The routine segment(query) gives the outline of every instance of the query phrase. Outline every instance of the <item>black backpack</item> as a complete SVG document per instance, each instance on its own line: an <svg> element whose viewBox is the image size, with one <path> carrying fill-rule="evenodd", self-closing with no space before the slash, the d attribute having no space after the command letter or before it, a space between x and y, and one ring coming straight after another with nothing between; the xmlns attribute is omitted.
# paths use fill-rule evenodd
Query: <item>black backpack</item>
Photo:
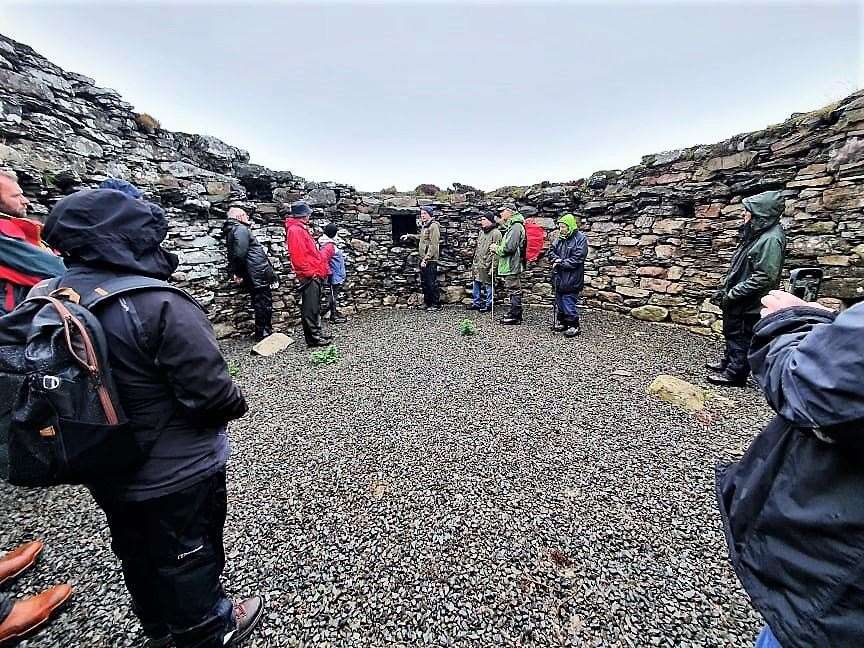
<svg viewBox="0 0 864 648"><path fill-rule="evenodd" d="M100 322L91 310L100 304L135 291L157 288L186 293L162 281L140 276L121 276L103 282L87 294L80 295L71 287L60 287L62 279L54 279L37 285L30 297L0 319L0 475L14 485L43 487L64 484L94 483L116 475L128 474L143 462L149 449L140 447L121 408L109 365L106 338Z"/></svg>

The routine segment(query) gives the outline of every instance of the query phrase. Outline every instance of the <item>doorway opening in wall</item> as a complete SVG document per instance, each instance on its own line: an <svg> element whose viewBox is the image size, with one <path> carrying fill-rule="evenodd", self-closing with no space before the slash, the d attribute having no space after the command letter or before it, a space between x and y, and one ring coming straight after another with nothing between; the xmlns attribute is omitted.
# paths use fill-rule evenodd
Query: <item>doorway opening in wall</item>
<svg viewBox="0 0 864 648"><path fill-rule="evenodd" d="M417 217L413 214L400 214L391 216L392 224L392 239L395 244L402 244L400 237L406 234L418 234Z"/></svg>

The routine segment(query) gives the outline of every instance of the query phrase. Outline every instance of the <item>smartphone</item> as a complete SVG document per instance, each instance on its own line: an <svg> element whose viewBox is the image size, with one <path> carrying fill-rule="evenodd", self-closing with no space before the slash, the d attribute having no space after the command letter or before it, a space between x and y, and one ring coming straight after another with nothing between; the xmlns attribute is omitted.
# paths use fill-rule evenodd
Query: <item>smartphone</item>
<svg viewBox="0 0 864 648"><path fill-rule="evenodd" d="M823 271L819 268L800 268L791 270L789 280L789 292L806 301L815 301L818 297L821 284L823 277Z"/></svg>

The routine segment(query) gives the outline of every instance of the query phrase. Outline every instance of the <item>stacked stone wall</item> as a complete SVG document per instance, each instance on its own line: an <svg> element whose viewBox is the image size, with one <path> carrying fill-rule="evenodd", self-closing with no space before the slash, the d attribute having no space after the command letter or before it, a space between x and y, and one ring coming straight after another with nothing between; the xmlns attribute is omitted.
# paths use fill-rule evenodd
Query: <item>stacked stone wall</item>
<svg viewBox="0 0 864 648"><path fill-rule="evenodd" d="M414 304L418 299L417 254L393 238L393 220L417 217L419 205L434 204L444 235L440 268L443 289L449 302L466 300L479 214L511 202L554 237L555 219L569 211L579 215L590 242L585 299L591 305L689 326L707 332L719 326L717 310L705 300L718 284L735 246L742 198L767 189L782 189L787 200L783 222L789 237L787 268L818 265L827 273L822 295L839 305L864 297L864 106L862 91L817 112L795 115L781 124L719 143L645 156L640 164L623 171L598 172L586 179L562 184L544 183L527 187L510 187L486 194L458 184L456 191L427 196L361 193L342 183L312 182L286 171L273 171L250 162L249 153L214 138L150 128L116 92L96 86L92 79L62 70L27 47L0 35L0 165L16 170L37 215L45 215L57 199L73 191L95 186L107 176L124 178L144 189L147 198L164 206L171 223L168 245L182 260L174 280L198 296L223 336L249 329L250 314L244 298L226 276L221 226L228 206L244 206L254 218L253 230L268 250L281 280L274 296L277 323L290 324L296 320L295 283L284 249L280 205L304 198L314 207L313 223L337 222L349 256L348 303L357 309ZM529 303L549 303L548 262L542 256L525 275Z"/></svg>

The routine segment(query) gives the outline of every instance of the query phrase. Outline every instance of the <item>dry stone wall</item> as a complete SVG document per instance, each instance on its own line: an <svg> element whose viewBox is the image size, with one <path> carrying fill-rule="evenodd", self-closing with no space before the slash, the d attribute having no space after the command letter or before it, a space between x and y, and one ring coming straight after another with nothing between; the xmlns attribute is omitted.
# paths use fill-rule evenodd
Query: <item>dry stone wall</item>
<svg viewBox="0 0 864 648"><path fill-rule="evenodd" d="M567 210L579 215L590 242L585 299L589 304L646 318L683 324L707 332L719 326L717 310L705 300L718 284L735 245L743 197L768 189L783 189L787 198L784 221L789 237L788 268L817 265L827 272L823 295L837 303L859 300L864 293L864 92L818 111L794 116L782 124L719 143L646 156L639 165L622 171L597 172L587 179L561 184L543 183L529 187L510 187L486 194L457 183L456 191L433 195L363 194L344 184L308 181L287 171L274 171L250 162L249 153L212 137L172 132L149 126L116 92L96 86L92 79L62 70L27 47L0 35L0 165L16 169L37 214L44 215L59 197L112 176L128 179L167 210L171 224L168 244L182 259L174 280L200 297L222 336L249 330L250 315L244 297L227 281L221 227L228 206L244 206L254 218L253 230L270 253L281 281L274 297L277 324L296 321L295 284L284 250L280 205L303 198L313 206L315 224L338 223L349 259L348 301L359 309L412 304L418 301L417 254L394 239L394 230L412 226L420 204L434 204L444 233L440 279L449 302L466 299L479 214L511 201L554 236L555 219ZM529 303L549 302L548 264L542 257L526 274Z"/></svg>

